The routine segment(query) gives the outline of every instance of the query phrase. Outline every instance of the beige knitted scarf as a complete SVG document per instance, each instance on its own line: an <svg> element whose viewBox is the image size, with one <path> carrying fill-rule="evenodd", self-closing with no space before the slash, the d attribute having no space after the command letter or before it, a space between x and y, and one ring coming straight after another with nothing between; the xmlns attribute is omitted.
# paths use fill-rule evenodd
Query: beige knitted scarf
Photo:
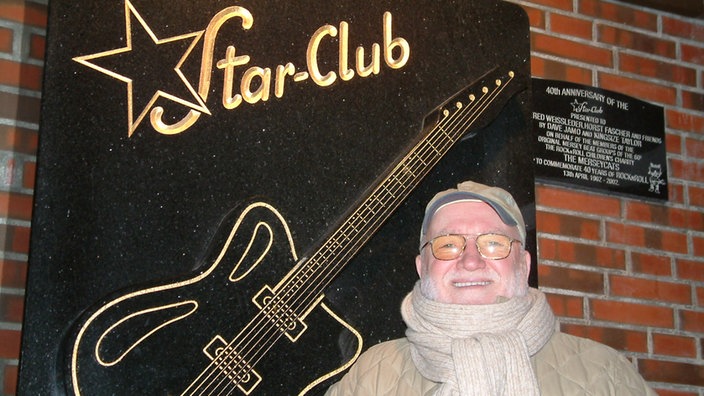
<svg viewBox="0 0 704 396"><path fill-rule="evenodd" d="M422 375L431 380L440 383L435 395L540 395L538 385L530 363L530 357L537 353L551 337L555 328L555 319L543 293L531 287L526 296L513 298L490 305L462 305L438 303L423 296L418 282L402 303L402 316L407 325L406 335L411 345L412 359Z"/></svg>

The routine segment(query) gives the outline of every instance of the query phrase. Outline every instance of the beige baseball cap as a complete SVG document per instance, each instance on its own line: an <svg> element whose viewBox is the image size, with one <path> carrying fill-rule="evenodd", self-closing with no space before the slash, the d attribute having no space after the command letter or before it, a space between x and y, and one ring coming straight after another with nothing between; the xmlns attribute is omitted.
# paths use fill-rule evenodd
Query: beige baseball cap
<svg viewBox="0 0 704 396"><path fill-rule="evenodd" d="M503 222L507 225L517 227L521 237L521 241L525 247L526 231L525 222L520 210L512 195L502 188L489 186L479 183L471 181L466 181L457 185L457 189L450 189L440 192L433 197L427 205L422 225L420 238L421 246L424 242L424 238L431 219L436 212L443 207L453 203L472 201L481 201L491 206L497 213Z"/></svg>

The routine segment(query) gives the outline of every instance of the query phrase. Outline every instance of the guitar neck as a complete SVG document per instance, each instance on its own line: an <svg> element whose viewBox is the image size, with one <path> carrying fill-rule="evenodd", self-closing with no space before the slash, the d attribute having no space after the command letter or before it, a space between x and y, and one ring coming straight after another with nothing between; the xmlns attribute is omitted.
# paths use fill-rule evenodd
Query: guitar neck
<svg viewBox="0 0 704 396"><path fill-rule="evenodd" d="M512 71L502 76L495 69L435 109L439 120L427 131L405 156L401 158L381 176L367 195L315 252L302 264L277 293L295 313L303 314L343 268L450 149L453 145L470 131L490 122L499 112L506 101L519 90L509 86L515 77Z"/></svg>

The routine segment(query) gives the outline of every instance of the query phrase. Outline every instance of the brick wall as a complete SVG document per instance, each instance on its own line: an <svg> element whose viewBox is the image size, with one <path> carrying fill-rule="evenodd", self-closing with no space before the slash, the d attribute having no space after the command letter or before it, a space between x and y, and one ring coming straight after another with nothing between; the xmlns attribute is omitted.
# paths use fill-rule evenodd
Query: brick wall
<svg viewBox="0 0 704 396"><path fill-rule="evenodd" d="M669 190L669 203L651 203L541 184L536 185L539 270L539 283L562 322L564 331L598 340L624 352L661 395L704 395L704 56L704 19L691 19L612 1L584 0L511 0L527 10L531 23L532 72L535 77L570 81L616 91L663 106L665 110Z"/></svg>
<svg viewBox="0 0 704 396"><path fill-rule="evenodd" d="M704 182L704 20L692 19L606 0L510 0L526 9L531 20L532 68L534 76L569 81L616 91L664 106L666 113L666 137L670 195L668 203L652 203L542 184L536 186L538 211L539 281L567 332L596 339L624 352L662 396L704 395ZM39 117L42 64L48 0L0 0L0 243L0 375L3 395L14 395L16 384Z"/></svg>
<svg viewBox="0 0 704 396"><path fill-rule="evenodd" d="M47 0L28 1L16 0L0 0L0 379L1 395L15 395L16 384L28 254L30 225L38 133L41 90L47 16Z"/></svg>

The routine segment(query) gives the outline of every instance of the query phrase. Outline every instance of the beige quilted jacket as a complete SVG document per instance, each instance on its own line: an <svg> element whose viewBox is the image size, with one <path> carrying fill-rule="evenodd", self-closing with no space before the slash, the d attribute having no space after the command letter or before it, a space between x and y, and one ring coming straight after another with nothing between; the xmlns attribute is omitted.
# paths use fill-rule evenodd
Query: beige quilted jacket
<svg viewBox="0 0 704 396"><path fill-rule="evenodd" d="M627 359L611 348L590 340L556 332L550 340L531 360L542 395L606 395L625 396L657 395L650 388ZM431 394L436 384L422 377L413 364L407 339L401 338L376 345L363 354L341 381L333 385L325 396L367 395L372 396L410 396Z"/></svg>

